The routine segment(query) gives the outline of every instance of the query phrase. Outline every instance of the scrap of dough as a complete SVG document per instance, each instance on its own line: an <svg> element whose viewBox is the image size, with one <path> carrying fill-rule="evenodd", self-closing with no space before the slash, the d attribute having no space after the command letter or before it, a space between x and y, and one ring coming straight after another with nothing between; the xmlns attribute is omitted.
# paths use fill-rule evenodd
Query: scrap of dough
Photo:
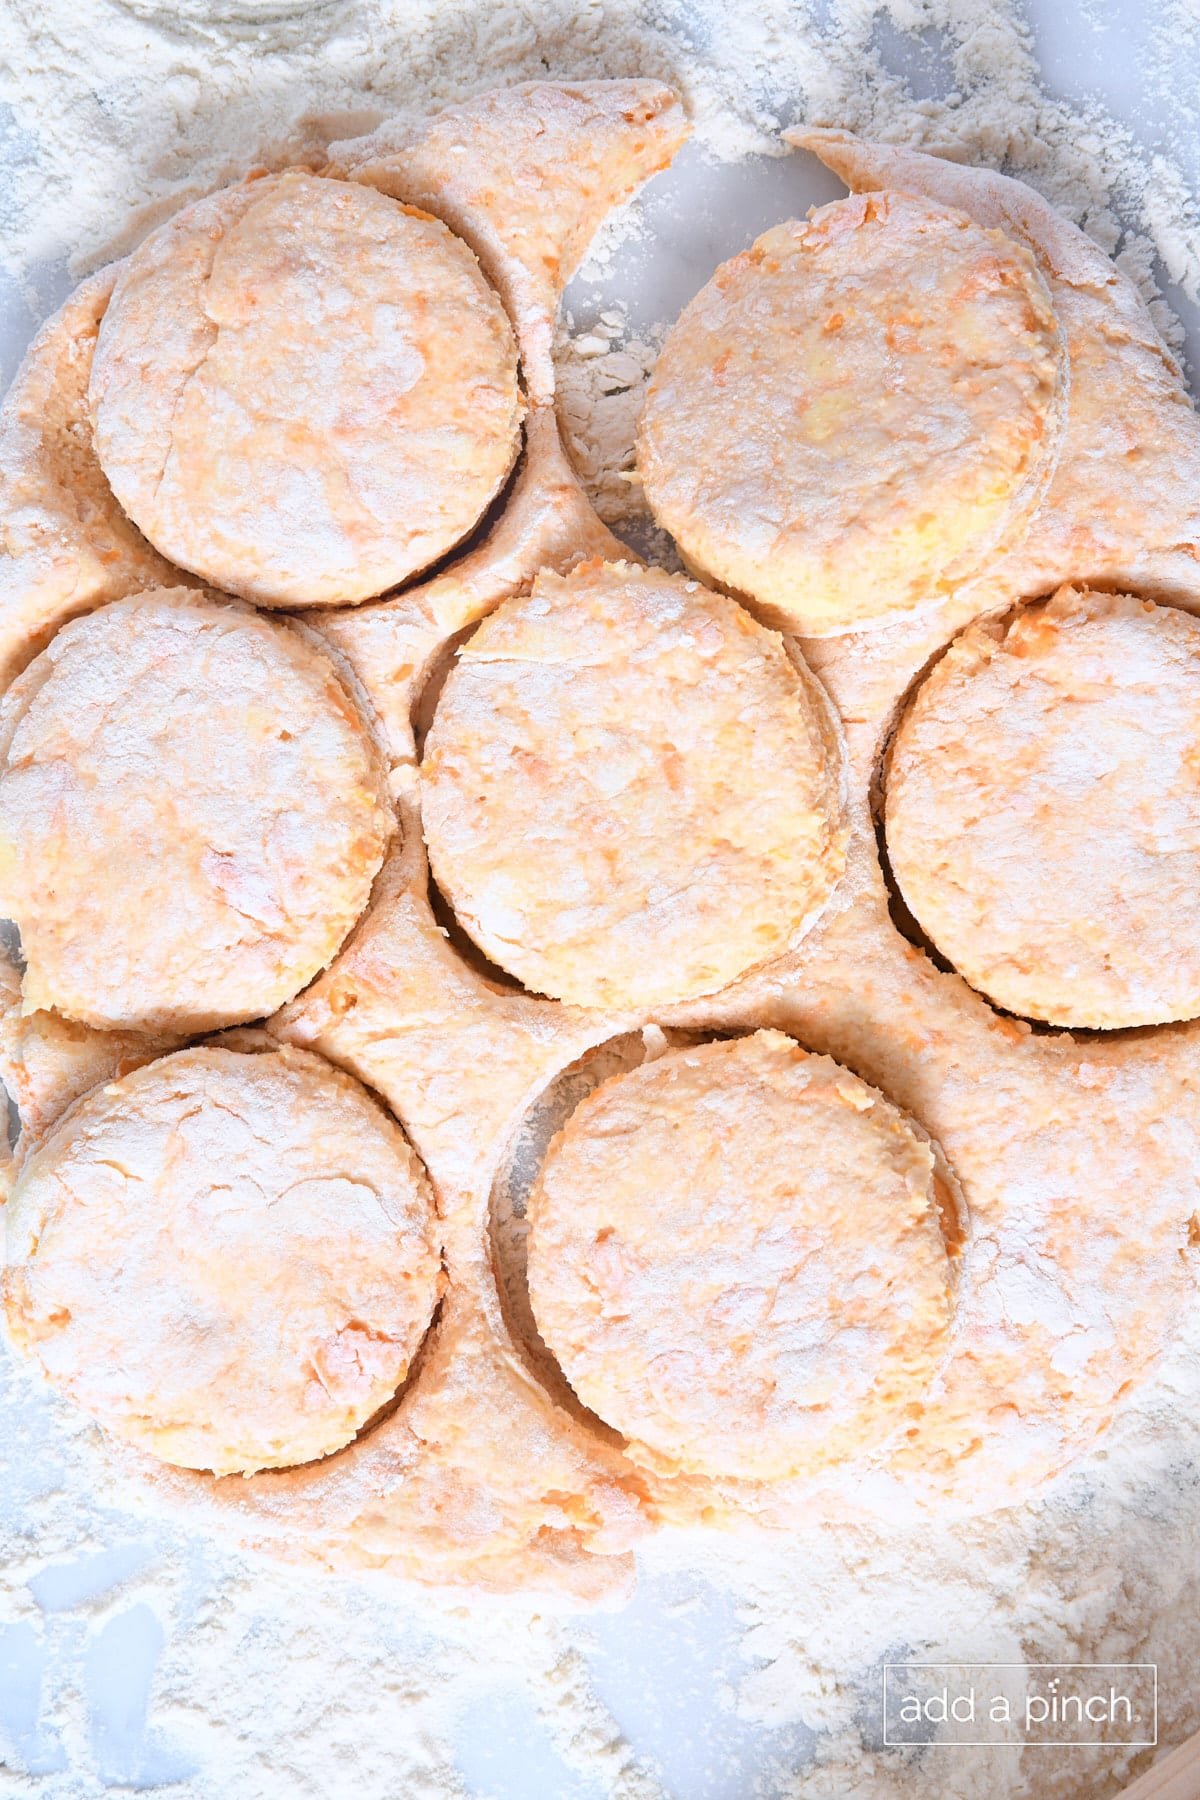
<svg viewBox="0 0 1200 1800"><path fill-rule="evenodd" d="M2 1292L11 1337L54 1384L116 1434L171 1463L223 1473L302 1463L340 1448L396 1392L429 1325L442 1278L432 1198L421 1168L398 1127L359 1083L310 1054L283 1048L249 1055L212 1046L181 1051L93 1091L71 1108L23 1165L5 1211L8 1250Z"/></svg>
<svg viewBox="0 0 1200 1800"><path fill-rule="evenodd" d="M120 508L96 459L87 404L87 391L98 328L121 265L115 265L87 279L35 335L0 407L0 692L6 687L65 619L144 587L186 581L146 541Z"/></svg>
<svg viewBox="0 0 1200 1800"><path fill-rule="evenodd" d="M19 925L25 958L24 1009L52 1008L87 1025L183 1035L261 1016L297 992L329 961L365 907L394 823L379 752L329 658L290 627L237 603L190 591L157 591L116 602L66 625L0 701L0 905Z"/></svg>
<svg viewBox="0 0 1200 1800"><path fill-rule="evenodd" d="M638 467L655 520L673 534L691 567L762 602L773 622L816 636L838 633L927 606L981 563L1029 512L1052 466L1060 433L1065 353L1046 286L1028 249L960 212L901 192L841 200L763 234L749 250L723 265L685 310L665 343L650 382L638 441Z"/></svg>
<svg viewBox="0 0 1200 1800"><path fill-rule="evenodd" d="M97 453L115 493L157 548L184 567L259 604L306 607L359 601L401 583L445 555L473 528L502 484L518 450L521 412L514 339L503 309L469 249L443 223L363 186L292 171L231 187L184 209L139 246L120 272L100 328L90 387Z"/></svg>
<svg viewBox="0 0 1200 1800"><path fill-rule="evenodd" d="M811 1056L780 1033L760 1031L749 1037L676 1051L601 1084L555 1137L528 1202L530 1295L539 1328L582 1401L626 1437L630 1456L660 1473L686 1472L766 1480L809 1474L858 1457L901 1430L919 1409L947 1349L953 1314L953 1277L937 1199L935 1157L929 1144L884 1097L828 1058Z"/></svg>
<svg viewBox="0 0 1200 1800"><path fill-rule="evenodd" d="M891 747L885 784L888 857L907 904L936 947L974 987L1011 1012L1061 1025L1101 1029L1161 1023L1200 1015L1200 946L1183 923L1193 914L1200 874L1200 620L1150 601L1063 588L1050 603L1034 604L1004 621L980 621L958 637L912 697Z"/></svg>
<svg viewBox="0 0 1200 1800"><path fill-rule="evenodd" d="M554 393L552 339L559 297L605 216L650 176L668 165L690 129L676 94L649 79L573 83L532 83L486 93L431 118L390 120L367 137L331 144L328 173L363 182L438 214L472 247L505 301L517 331L528 392L535 403L547 402Z"/></svg>
<svg viewBox="0 0 1200 1800"><path fill-rule="evenodd" d="M818 692L778 638L731 600L686 579L625 564L586 563L568 577L541 574L529 595L501 604L462 647L437 704L421 770L423 824L433 872L461 923L488 956L532 989L579 1005L647 1007L716 990L794 944L826 903L842 867L841 762L836 736Z"/></svg>

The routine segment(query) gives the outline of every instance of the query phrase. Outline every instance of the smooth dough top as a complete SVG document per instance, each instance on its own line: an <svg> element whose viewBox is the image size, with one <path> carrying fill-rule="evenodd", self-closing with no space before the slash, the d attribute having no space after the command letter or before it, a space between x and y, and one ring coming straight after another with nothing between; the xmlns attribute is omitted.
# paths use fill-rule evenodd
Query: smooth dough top
<svg viewBox="0 0 1200 1800"><path fill-rule="evenodd" d="M25 961L24 1009L51 1008L88 1025L190 1033L267 1015L325 967L365 907L394 823L382 763L364 721L328 657L296 629L236 603L177 588L117 601L64 627L0 701L0 910L19 924Z"/></svg>
<svg viewBox="0 0 1200 1800"><path fill-rule="evenodd" d="M886 837L889 860L908 907L936 947L973 986L1013 1013L1065 1026L1112 1028L1200 1017L1200 939L1191 927L1200 885L1200 621L1181 611L1135 598L1068 589L1001 622L982 621L963 632L915 693L892 745L886 784Z"/></svg>
<svg viewBox="0 0 1200 1800"><path fill-rule="evenodd" d="M313 1055L289 1049L251 1055L211 1046L181 1051L93 1091L71 1108L23 1167L6 1210L5 1310L11 1335L56 1386L116 1434L175 1464L225 1473L294 1464L322 1457L346 1443L399 1388L430 1322L442 1279L432 1197L423 1170L397 1125L358 1083Z"/></svg>
<svg viewBox="0 0 1200 1800"><path fill-rule="evenodd" d="M470 532L501 485L517 453L521 412L515 342L505 313L470 250L441 223L366 186L293 172L236 186L192 205L151 235L127 261L98 334L90 388L97 455L117 497L150 541L175 563L262 605L306 606L355 602L382 592L431 565Z"/></svg>
<svg viewBox="0 0 1200 1800"><path fill-rule="evenodd" d="M954 1309L954 1276L943 1223L958 1227L929 1142L881 1095L827 1057L810 1055L777 1031L760 1031L749 1037L680 1050L601 1084L555 1138L528 1203L530 1295L538 1327L582 1401L627 1438L634 1458L659 1471L766 1480L811 1474L871 1449L902 1427L919 1406L945 1355Z"/></svg>
<svg viewBox="0 0 1200 1800"><path fill-rule="evenodd" d="M964 579L1031 508L1048 477L1061 430L1065 352L1047 288L1027 250L953 209L897 192L848 197L772 230L722 267L684 312L668 338L648 389L637 460L652 511L697 570L763 601L803 634L827 636L933 603L948 582Z"/></svg>
<svg viewBox="0 0 1200 1800"><path fill-rule="evenodd" d="M565 578L544 572L529 595L502 604L466 643L438 701L422 769L422 810L432 869L464 927L486 953L532 990L582 1005L646 1006L710 992L785 951L819 912L842 868L841 763L823 697L797 657L734 602L689 580L624 564L590 563Z"/></svg>

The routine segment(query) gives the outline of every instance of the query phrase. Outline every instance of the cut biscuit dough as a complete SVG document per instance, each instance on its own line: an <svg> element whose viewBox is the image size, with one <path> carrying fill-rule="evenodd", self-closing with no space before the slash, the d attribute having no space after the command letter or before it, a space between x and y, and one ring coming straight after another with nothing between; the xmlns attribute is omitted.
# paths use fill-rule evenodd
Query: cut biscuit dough
<svg viewBox="0 0 1200 1800"><path fill-rule="evenodd" d="M209 1046L182 1051L96 1089L74 1105L24 1164L5 1210L7 1249L3 1296L10 1334L53 1383L117 1435L172 1463L226 1474L303 1463L341 1448L395 1394L425 1334L440 1290L441 1269L432 1198L421 1167L396 1124L357 1082L308 1053L276 1047L257 1055Z"/></svg>
<svg viewBox="0 0 1200 1800"><path fill-rule="evenodd" d="M292 628L239 604L186 589L130 597L67 624L0 701L0 908L19 925L26 962L23 1008L51 1008L91 1026L183 1035L262 1016L300 990L331 958L366 905L394 823L382 762L366 724L328 656Z"/></svg>
<svg viewBox="0 0 1200 1800"><path fill-rule="evenodd" d="M875 1449L915 1417L947 1352L954 1307L954 1277L938 1201L938 1170L932 1146L884 1097L826 1057L811 1056L779 1032L760 1031L748 1037L669 1052L640 1069L602 1083L555 1137L528 1201L530 1295L538 1327L581 1400L625 1437L631 1458L655 1470L769 1481L816 1473Z"/></svg>
<svg viewBox="0 0 1200 1800"><path fill-rule="evenodd" d="M828 1478L833 1517L924 1507L938 1517L1020 1501L1097 1439L1119 1401L1152 1371L1194 1289L1192 1244L1200 1201L1200 1121L1194 1081L1198 1026L1170 1026L1132 1039L1031 1035L902 940L891 922L868 799L897 706L926 662L972 616L1086 577L1200 605L1200 436L1177 371L1130 285L1101 252L1027 188L986 171L826 133L815 146L858 184L922 192L1032 246L1070 347L1071 402L1061 460L1024 540L925 615L866 633L806 642L845 723L852 779L848 869L823 917L793 953L716 997L659 1012L663 1024L707 1034L772 1026L831 1056L889 1095L944 1146L970 1206L972 1240L949 1361L902 1439ZM652 1518L811 1517L810 1485L654 1478L558 1401L515 1343L499 1303L485 1217L494 1174L538 1095L593 1046L645 1019L592 1013L502 990L466 968L439 931L428 904L417 814L403 786L404 839L394 845L370 908L328 970L271 1024L278 1036L320 1049L386 1096L423 1156L443 1207L451 1287L418 1369L396 1410L342 1454L302 1468L215 1480L130 1453L149 1492L276 1554L436 1581L598 1598L629 1586L629 1547ZM560 509L540 512L531 470L518 542L499 520L490 543L420 591L430 603L380 602L361 636L350 613L324 616L385 715L398 776L412 756L410 699L448 636L530 581L543 542L560 569L596 551L597 524L556 472ZM54 1113L53 1042L43 1031L37 1043L40 1117ZM502 168L488 177L493 216L506 187Z"/></svg>
<svg viewBox="0 0 1200 1800"><path fill-rule="evenodd" d="M781 641L731 600L688 580L626 564L584 564L566 578L543 573L528 596L505 601L463 646L436 706L421 772L423 824L434 874L464 927L489 957L532 989L579 1005L647 1007L710 992L781 954L803 934L829 898L843 862L842 769L836 732L818 689Z"/></svg>
<svg viewBox="0 0 1200 1800"><path fill-rule="evenodd" d="M190 206L148 237L123 265L101 324L89 381L96 450L110 485L128 513L163 554L222 588L265 605L303 607L359 602L407 580L450 551L473 528L501 486L518 452L521 413L515 341L503 308L470 251L442 222L363 186L292 171L234 186Z"/></svg>
<svg viewBox="0 0 1200 1800"><path fill-rule="evenodd" d="M755 598L776 624L811 635L837 634L935 603L948 586L972 573L1030 511L1053 466L1062 424L1065 352L1045 283L1028 249L953 209L896 192L845 199L767 232L746 252L723 265L681 316L666 341L647 392L636 459L651 509L696 571Z"/></svg>
<svg viewBox="0 0 1200 1800"><path fill-rule="evenodd" d="M885 789L888 860L907 904L935 946L973 986L1011 1012L1064 1026L1114 1028L1193 1018L1200 1013L1200 948L1185 925L1200 887L1200 621L1179 610L1128 597L1062 589L1052 601L1022 609L1006 621L982 620L958 637L912 696L889 752Z"/></svg>

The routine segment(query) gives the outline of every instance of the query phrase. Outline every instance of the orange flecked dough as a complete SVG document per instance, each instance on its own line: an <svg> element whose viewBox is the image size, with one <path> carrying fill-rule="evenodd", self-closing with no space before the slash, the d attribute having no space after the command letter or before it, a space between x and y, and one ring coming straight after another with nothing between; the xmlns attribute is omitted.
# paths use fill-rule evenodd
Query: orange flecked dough
<svg viewBox="0 0 1200 1800"><path fill-rule="evenodd" d="M1200 621L1188 613L1133 597L1063 588L1050 602L1021 609L1008 621L984 620L962 632L914 694L890 750L886 802L887 845L892 866L908 906L937 947L973 986L1010 1011L1063 1026L1114 1028L1161 1023L1200 1016L1200 945L1186 925L1200 881Z"/></svg>
<svg viewBox="0 0 1200 1800"><path fill-rule="evenodd" d="M3 1290L8 1326L16 1345L39 1362L48 1379L118 1435L173 1463L225 1473L307 1462L343 1446L400 1386L429 1324L441 1284L432 1195L423 1171L397 1125L356 1081L306 1052L275 1047L255 1054L211 1046L181 1051L95 1090L71 1108L24 1165L6 1209L7 1257Z"/></svg>
<svg viewBox="0 0 1200 1800"><path fill-rule="evenodd" d="M447 553L472 529L503 482L518 450L521 412L515 343L505 312L469 249L439 221L368 188L293 171L232 187L187 208L146 240L123 267L101 326L89 384L96 452L116 496L153 545L174 562L258 604L302 607L355 603L397 585Z"/></svg>
<svg viewBox="0 0 1200 1800"><path fill-rule="evenodd" d="M465 927L490 957L536 991L584 1005L649 1005L710 992L782 953L806 931L829 897L844 861L839 739L819 687L782 640L726 597L688 580L623 564L588 563L564 579L544 572L529 596L508 600L467 641L442 693L426 743L422 780L423 821L433 870Z"/></svg>
<svg viewBox="0 0 1200 1800"><path fill-rule="evenodd" d="M366 724L328 654L290 625L202 591L175 588L119 601L66 625L0 701L0 908L19 925L26 962L22 1002L98 1027L186 1034L261 1017L298 992L329 961L365 907L394 824L382 762Z"/></svg>
<svg viewBox="0 0 1200 1800"><path fill-rule="evenodd" d="M539 1328L583 1401L629 1440L630 1455L657 1471L769 1480L814 1473L871 1450L902 1429L946 1355L954 1307L954 1275L943 1227L958 1223L940 1212L934 1147L881 1095L826 1057L811 1056L779 1031L759 1031L748 1037L679 1050L602 1083L555 1137L528 1203L530 1293Z"/></svg>
<svg viewBox="0 0 1200 1800"><path fill-rule="evenodd" d="M813 637L841 633L933 604L950 583L964 579L1024 521L1050 477L1061 431L1065 352L1046 286L1028 249L954 210L906 193L850 197L764 233L749 251L722 266L683 313L666 341L649 387L638 446L638 465L652 510L696 570L764 603L776 622Z"/></svg>

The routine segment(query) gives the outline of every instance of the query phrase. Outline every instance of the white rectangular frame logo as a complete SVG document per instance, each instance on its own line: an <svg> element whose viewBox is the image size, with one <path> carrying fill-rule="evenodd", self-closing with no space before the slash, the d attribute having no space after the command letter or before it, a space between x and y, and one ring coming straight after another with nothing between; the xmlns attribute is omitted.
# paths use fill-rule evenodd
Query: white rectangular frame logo
<svg viewBox="0 0 1200 1800"><path fill-rule="evenodd" d="M943 1749L1032 1747L1084 1747L1095 1748L1156 1747L1158 1742L1158 1664L984 1662L968 1661L927 1662L907 1661L886 1663L882 1666L883 1708L883 1746L889 1748L935 1747ZM1109 1670L1152 1674L1153 1737L1130 1739L1104 1738L1073 1740L1062 1738L1039 1739L1026 1736L978 1740L923 1738L894 1739L888 1737L888 1671L901 1669L952 1670L1049 1670L1064 1672L1076 1670Z"/></svg>

